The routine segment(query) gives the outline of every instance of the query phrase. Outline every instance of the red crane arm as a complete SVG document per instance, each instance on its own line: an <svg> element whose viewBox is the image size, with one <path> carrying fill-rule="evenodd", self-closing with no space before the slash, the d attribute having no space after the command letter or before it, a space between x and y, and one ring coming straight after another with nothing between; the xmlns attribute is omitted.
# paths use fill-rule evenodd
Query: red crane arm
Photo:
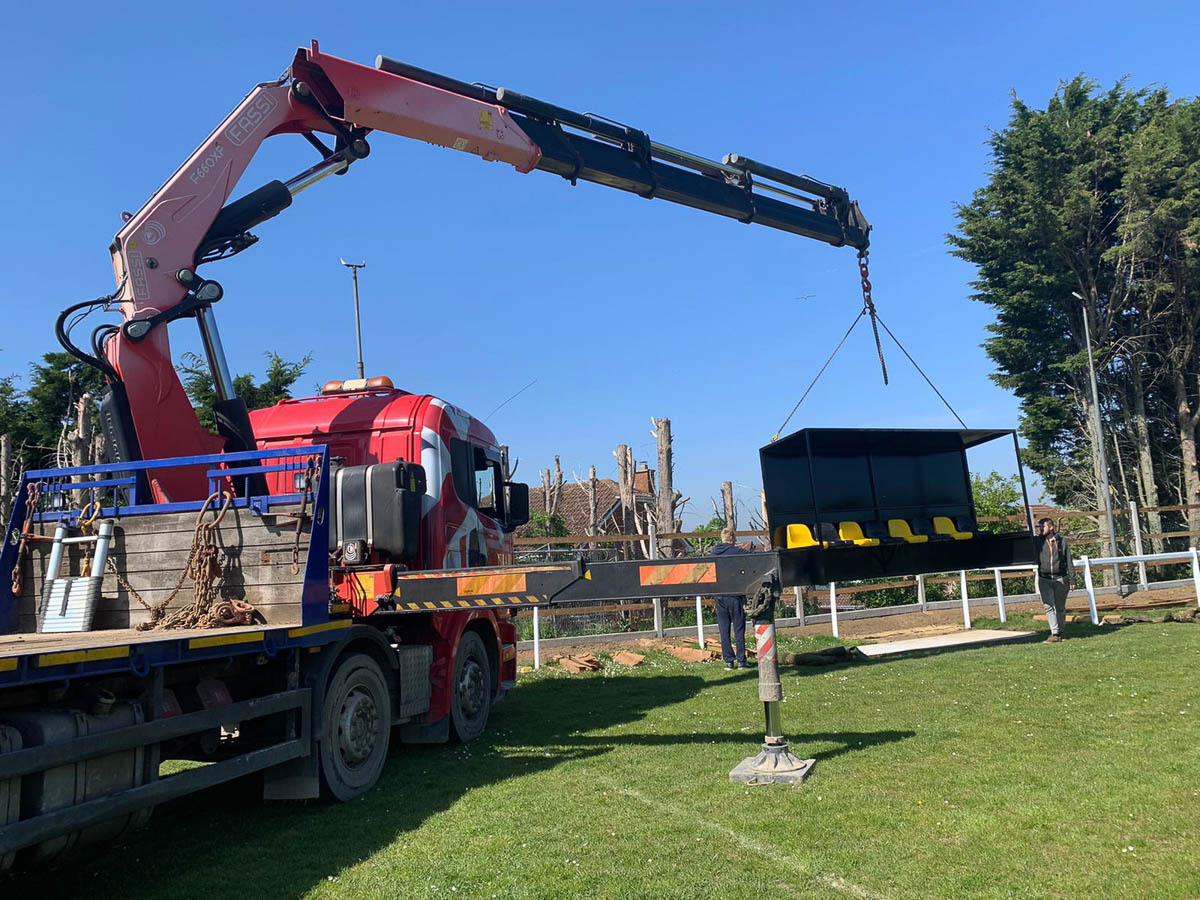
<svg viewBox="0 0 1200 900"><path fill-rule="evenodd" d="M106 339L103 360L85 355L60 335L68 349L106 369L116 398L101 416L119 423L107 431L111 458L163 458L254 447L248 416L234 392L210 305L221 298L222 288L197 274L198 265L242 251L256 240L249 230L289 206L293 196L327 175L338 174L370 152L366 136L377 129L511 164L522 173L538 168L574 181L581 179L824 241L866 249L870 227L844 189L732 154L719 163L654 142L643 132L588 113L578 113L509 91L464 83L381 57L373 68L322 53L316 43L299 51L281 79L256 86L137 213L129 215L110 247L124 324ZM166 324L185 315L197 318L219 400L215 412L224 442L201 428L172 363ZM322 161L286 182L274 181L230 203L229 198L259 147L269 136L300 133L321 152ZM183 472L174 483L153 485L160 499L189 499L201 488ZM328 147L317 134L333 135L334 147Z"/></svg>
<svg viewBox="0 0 1200 900"><path fill-rule="evenodd" d="M512 121L504 108L321 53L315 41L311 48L299 50L287 77L256 86L139 211L128 218L110 247L125 327L107 343L107 357L122 380L136 437L136 448L125 452L145 458L164 458L219 451L229 441L214 437L199 424L173 365L166 324L184 303L191 313L204 303L204 281L194 274L211 233L245 169L266 138L282 133L333 134L338 140L338 149L318 165L285 184L276 181L268 199L274 212L319 177L341 171L367 149L363 137L375 128L508 163L525 173L537 164L541 152ZM194 491L191 484L154 484L160 499L187 499ZM211 323L205 338L211 365L218 369L224 364L218 336ZM249 216L257 224L265 209L257 208ZM245 218L233 226L243 235ZM221 373L214 371L220 395Z"/></svg>
<svg viewBox="0 0 1200 900"><path fill-rule="evenodd" d="M117 281L129 278L121 297L127 319L153 307L159 313L182 301L188 289L176 278L181 269L195 269L197 251L260 146L268 137L283 133L352 133L361 140L373 128L512 164L523 173L536 167L541 151L516 125L506 109L319 52L315 41L311 49L299 49L288 76L275 83L258 84L119 232L111 248ZM343 167L357 157L353 148L345 148L317 168L323 171ZM297 193L306 172L287 185ZM302 95L296 88L297 81L310 89Z"/></svg>

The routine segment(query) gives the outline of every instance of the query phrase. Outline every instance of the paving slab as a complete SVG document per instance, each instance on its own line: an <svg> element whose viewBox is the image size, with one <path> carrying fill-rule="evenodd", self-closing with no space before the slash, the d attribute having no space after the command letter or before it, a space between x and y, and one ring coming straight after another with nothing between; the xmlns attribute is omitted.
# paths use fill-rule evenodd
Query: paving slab
<svg viewBox="0 0 1200 900"><path fill-rule="evenodd" d="M858 652L868 657L876 658L916 651L921 651L960 646L980 645L1010 641L1029 636L1035 632L1024 631L981 629L970 629L944 634L894 641L860 645L856 648Z"/></svg>

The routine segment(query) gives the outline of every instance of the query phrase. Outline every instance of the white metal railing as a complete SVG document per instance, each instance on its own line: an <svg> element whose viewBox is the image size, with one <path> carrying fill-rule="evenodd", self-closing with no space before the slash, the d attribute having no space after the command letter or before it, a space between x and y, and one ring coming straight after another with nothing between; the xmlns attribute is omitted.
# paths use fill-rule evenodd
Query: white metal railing
<svg viewBox="0 0 1200 900"><path fill-rule="evenodd" d="M1135 563L1139 565L1140 584L1143 588L1147 587L1145 562L1179 562L1190 561L1197 598L1197 604L1200 608L1200 552L1194 547L1187 551L1094 558L1084 556L1073 565L1083 571L1085 590L1088 598L1090 617L1093 624L1099 623L1092 572L1092 566L1116 566ZM993 567L996 589L995 601L998 607L1000 622L1007 622L1002 576L1003 571L1029 571L1036 581L1038 568L1034 566ZM960 592L963 614L964 628L971 628L967 586L966 569L960 573ZM836 602L835 584L830 583L830 618L833 636L840 638ZM917 575L918 600L922 609L926 609L924 575Z"/></svg>
<svg viewBox="0 0 1200 900"><path fill-rule="evenodd" d="M1075 563L1076 567L1082 566L1084 573L1085 589L1088 595L1092 624L1098 624L1098 619L1091 568L1092 565L1118 565L1128 563L1138 563L1142 587L1147 586L1145 563L1155 561L1190 561L1194 584L1197 595L1197 604L1200 608L1200 552L1193 546L1188 551L1153 554L1136 554L1128 556L1091 559L1084 555L1079 562Z"/></svg>
<svg viewBox="0 0 1200 900"><path fill-rule="evenodd" d="M1145 562L1190 562L1198 607L1200 607L1200 552L1194 547L1186 551L1096 558L1085 556L1074 562L1075 567L1082 570L1092 624L1099 624L1092 570L1094 566L1113 566L1138 564L1141 588L1148 587ZM975 601L996 602L1001 623L1007 621L1002 572L1029 572L1036 582L1037 566L1022 566L992 567L996 592L994 597L974 598ZM930 606L926 596L926 575L916 575L917 603L895 608L896 613L910 611L926 611ZM533 643L534 669L541 668L541 619L539 607L533 607ZM967 569L959 573L960 596L964 628L971 628L970 607L967 585ZM836 583L829 583L830 619L833 636L840 638ZM802 626L814 618L824 621L824 616L805 616L801 591L798 587L794 592L795 602L795 624ZM703 595L695 597L697 642L702 646L704 642ZM660 600L655 602L655 625L653 633L659 637L665 635ZM606 635L579 636L579 640L602 638Z"/></svg>

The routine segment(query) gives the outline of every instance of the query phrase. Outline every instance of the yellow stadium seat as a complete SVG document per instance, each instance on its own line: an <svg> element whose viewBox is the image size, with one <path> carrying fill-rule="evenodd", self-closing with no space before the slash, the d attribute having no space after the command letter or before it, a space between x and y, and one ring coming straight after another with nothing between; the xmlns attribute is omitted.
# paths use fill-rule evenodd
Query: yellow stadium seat
<svg viewBox="0 0 1200 900"><path fill-rule="evenodd" d="M845 541L849 541L858 546L868 547L879 546L880 540L873 538L869 538L865 536L859 523L852 521L843 521L838 523L838 530L840 538Z"/></svg>
<svg viewBox="0 0 1200 900"><path fill-rule="evenodd" d="M818 542L814 538L809 527L805 524L801 523L793 523L786 526L787 530L786 535L786 546L788 549L812 547L818 546Z"/></svg>
<svg viewBox="0 0 1200 900"><path fill-rule="evenodd" d="M970 532L964 532L957 529L954 522L949 517L934 517L933 521L935 532L941 534L948 535L956 540L970 540L974 535Z"/></svg>
<svg viewBox="0 0 1200 900"><path fill-rule="evenodd" d="M924 543L929 541L928 535L921 535L913 534L907 521L900 519L888 519L888 529L890 537L900 538L909 543Z"/></svg>

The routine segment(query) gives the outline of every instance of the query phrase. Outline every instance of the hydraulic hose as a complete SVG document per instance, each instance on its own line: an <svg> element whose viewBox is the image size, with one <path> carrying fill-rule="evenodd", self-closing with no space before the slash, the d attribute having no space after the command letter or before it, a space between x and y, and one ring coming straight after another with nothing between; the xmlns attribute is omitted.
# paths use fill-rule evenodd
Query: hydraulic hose
<svg viewBox="0 0 1200 900"><path fill-rule="evenodd" d="M70 331L73 326L65 326L67 318L80 310L92 308L110 303L118 297L124 285L124 280L112 294L70 305L59 314L55 324L55 334L59 343L67 352L81 361L97 369L113 382L120 381L120 375L106 360L97 355L88 354L70 340Z"/></svg>

